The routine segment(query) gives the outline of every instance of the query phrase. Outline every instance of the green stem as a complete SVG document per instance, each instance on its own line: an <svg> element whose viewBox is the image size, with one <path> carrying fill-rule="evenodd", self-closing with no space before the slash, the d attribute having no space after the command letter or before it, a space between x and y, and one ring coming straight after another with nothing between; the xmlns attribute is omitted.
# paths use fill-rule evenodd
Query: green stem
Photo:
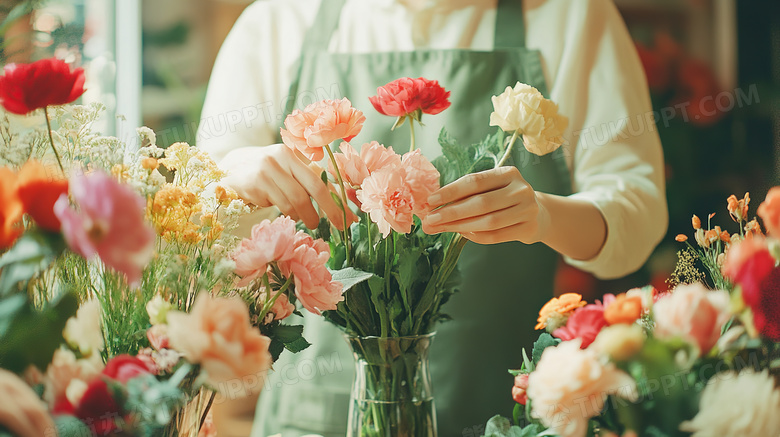
<svg viewBox="0 0 780 437"><path fill-rule="evenodd" d="M413 117L409 117L410 121L409 126L410 124L410 136L411 134L410 152L411 152L415 150L416 141L415 140L414 121L415 121Z"/></svg>
<svg viewBox="0 0 780 437"><path fill-rule="evenodd" d="M285 293L292 283L293 282L294 274L291 273L287 280L277 292L269 301L264 304L260 314L259 313L258 322L262 324L265 317L272 308L279 296ZM269 294L270 294L271 290L268 280L268 273L265 273L263 279Z"/></svg>
<svg viewBox="0 0 780 437"><path fill-rule="evenodd" d="M46 106L42 109L44 109L44 113L47 126L47 131L50 142L51 147L58 164L64 175L65 174L65 170L59 155L55 146L53 138L51 125L50 120L48 114L48 107Z"/></svg>
<svg viewBox="0 0 780 437"><path fill-rule="evenodd" d="M515 131L512 137L511 138L509 143L502 157L497 164L496 167L500 167L503 166L506 161L511 154L512 148L518 137L518 131Z"/></svg>
<svg viewBox="0 0 780 437"><path fill-rule="evenodd" d="M341 193L342 200L343 224L344 228L343 233L346 250L346 256L348 264L351 257L351 247L349 235L349 228L347 218L347 208L348 202L344 182L334 155L329 145L326 144L325 146L332 164L335 170Z"/></svg>

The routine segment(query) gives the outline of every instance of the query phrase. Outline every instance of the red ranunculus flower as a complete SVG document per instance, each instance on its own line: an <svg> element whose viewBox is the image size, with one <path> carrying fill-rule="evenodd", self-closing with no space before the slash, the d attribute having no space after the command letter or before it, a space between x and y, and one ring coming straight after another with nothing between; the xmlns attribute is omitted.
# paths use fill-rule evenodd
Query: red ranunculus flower
<svg viewBox="0 0 780 437"><path fill-rule="evenodd" d="M61 105L73 102L84 93L85 76L82 67L71 71L68 64L61 60L50 58L27 64L9 64L4 67L4 74L0 79L0 103L9 112L23 115L38 109L51 105Z"/></svg>
<svg viewBox="0 0 780 437"><path fill-rule="evenodd" d="M568 341L578 338L582 339L581 348L586 349L595 339L601 330L608 325L604 315L604 309L605 305L590 304L576 310L569 318L566 325L553 331L553 336ZM605 295L605 304L607 300Z"/></svg>
<svg viewBox="0 0 780 437"><path fill-rule="evenodd" d="M400 117L420 111L426 114L436 115L451 106L449 100L450 93L438 84L438 81L421 78L414 79L406 77L395 80L377 89L377 95L369 98L376 110L384 115Z"/></svg>
<svg viewBox="0 0 780 437"><path fill-rule="evenodd" d="M131 379L143 374L152 373L154 369L150 368L147 363L140 359L129 355L123 354L111 358L107 363L102 373L106 376L122 383L125 384Z"/></svg>
<svg viewBox="0 0 780 437"><path fill-rule="evenodd" d="M106 381L101 378L95 378L88 386L79 404L75 409L75 416L90 427L93 431L94 435L101 436L107 435L112 432L118 429L117 420L121 419L122 415L118 404L114 398L113 392Z"/></svg>

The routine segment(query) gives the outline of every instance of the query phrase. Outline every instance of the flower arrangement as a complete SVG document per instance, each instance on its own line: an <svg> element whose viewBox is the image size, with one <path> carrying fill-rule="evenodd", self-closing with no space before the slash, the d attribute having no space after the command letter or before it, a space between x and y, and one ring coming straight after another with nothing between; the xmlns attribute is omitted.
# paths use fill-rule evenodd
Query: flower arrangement
<svg viewBox="0 0 780 437"><path fill-rule="evenodd" d="M769 234L765 237L757 220L749 218L749 194L740 199L730 195L727 210L739 229L732 234L711 224L712 214L705 229L697 215L692 220L696 244L681 252L680 261L671 281L677 286L669 293L659 293L651 287L630 290L617 296L607 294L601 302L586 304L577 294L565 294L548 302L540 311L538 329L546 329L519 370L513 371L515 384L511 391L515 402L514 423L497 415L488 423L485 436L558 435L562 437L600 436L758 436L779 434L780 424L776 412L780 406L780 390L777 379L780 369L780 307L778 297L778 235L780 187L774 187L757 210ZM697 270L696 260L700 260L708 275ZM688 238L681 234L675 240L686 243ZM714 290L703 284L708 277Z"/></svg>
<svg viewBox="0 0 780 437"><path fill-rule="evenodd" d="M252 211L233 191L219 184L224 174L206 154L181 142L164 150L156 146L155 133L147 128L138 129L140 148L92 130L103 110L102 104L71 105L84 91L84 71L49 58L27 65L7 65L0 79L0 103L9 112L0 115L0 201L0 351L0 384L26 400L17 407L0 403L0 435L129 435L134 436L209 435L209 408L221 398L246 395L262 388L265 374L284 349L296 352L310 345L302 338L302 326L286 325L281 321L301 307L316 313L333 308L341 296L341 284L333 281L324 264L329 255L327 244L295 229L295 223L285 218L258 224L248 239L241 241L232 235L240 217Z"/></svg>

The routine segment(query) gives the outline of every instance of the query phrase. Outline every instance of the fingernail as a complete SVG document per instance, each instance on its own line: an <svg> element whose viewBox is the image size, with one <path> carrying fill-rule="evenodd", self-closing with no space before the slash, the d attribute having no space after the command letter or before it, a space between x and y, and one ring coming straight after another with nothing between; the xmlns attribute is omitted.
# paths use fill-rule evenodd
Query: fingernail
<svg viewBox="0 0 780 437"><path fill-rule="evenodd" d="M441 195L437 194L432 194L434 195L429 196L428 201L429 205L433 206L435 205L439 205L441 201Z"/></svg>
<svg viewBox="0 0 780 437"><path fill-rule="evenodd" d="M438 223L442 220L441 214L435 213L434 214L430 214L427 218L427 223L433 225Z"/></svg>

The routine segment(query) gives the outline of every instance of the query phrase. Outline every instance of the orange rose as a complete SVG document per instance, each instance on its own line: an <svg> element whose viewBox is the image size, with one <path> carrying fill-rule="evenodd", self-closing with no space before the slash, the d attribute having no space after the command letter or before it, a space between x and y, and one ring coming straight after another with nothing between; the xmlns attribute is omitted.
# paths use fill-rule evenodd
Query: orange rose
<svg viewBox="0 0 780 437"><path fill-rule="evenodd" d="M763 221L768 234L776 237L780 237L780 186L777 186L770 189L765 199L758 208L758 214Z"/></svg>
<svg viewBox="0 0 780 437"><path fill-rule="evenodd" d="M57 171L50 171L41 163L35 160L26 162L19 172L17 183L17 195L25 210L39 227L50 231L59 232L61 228L60 219L54 214L54 204L61 195L68 193L69 186L67 180L59 176Z"/></svg>
<svg viewBox="0 0 780 437"><path fill-rule="evenodd" d="M604 310L604 317L609 325L620 324L631 324L641 317L643 311L642 298L638 296L627 297L626 294L621 294L615 297L617 298Z"/></svg>
<svg viewBox="0 0 780 437"><path fill-rule="evenodd" d="M200 292L189 314L177 311L173 311L167 314L169 341L172 349L182 353L187 360L194 364L200 364L207 375L207 383L221 390L227 381L237 381L242 382L248 379L262 378L273 362L269 351L270 339L260 334L258 330L251 325L247 305L238 298L213 298L206 292ZM233 384L228 384L232 394L249 394L250 388L243 384L239 393L234 392Z"/></svg>
<svg viewBox="0 0 780 437"><path fill-rule="evenodd" d="M566 293L547 302L540 311L537 324L535 329L545 329L549 318L556 315L567 316L578 308L586 305L586 302L582 301L582 295L575 293Z"/></svg>

